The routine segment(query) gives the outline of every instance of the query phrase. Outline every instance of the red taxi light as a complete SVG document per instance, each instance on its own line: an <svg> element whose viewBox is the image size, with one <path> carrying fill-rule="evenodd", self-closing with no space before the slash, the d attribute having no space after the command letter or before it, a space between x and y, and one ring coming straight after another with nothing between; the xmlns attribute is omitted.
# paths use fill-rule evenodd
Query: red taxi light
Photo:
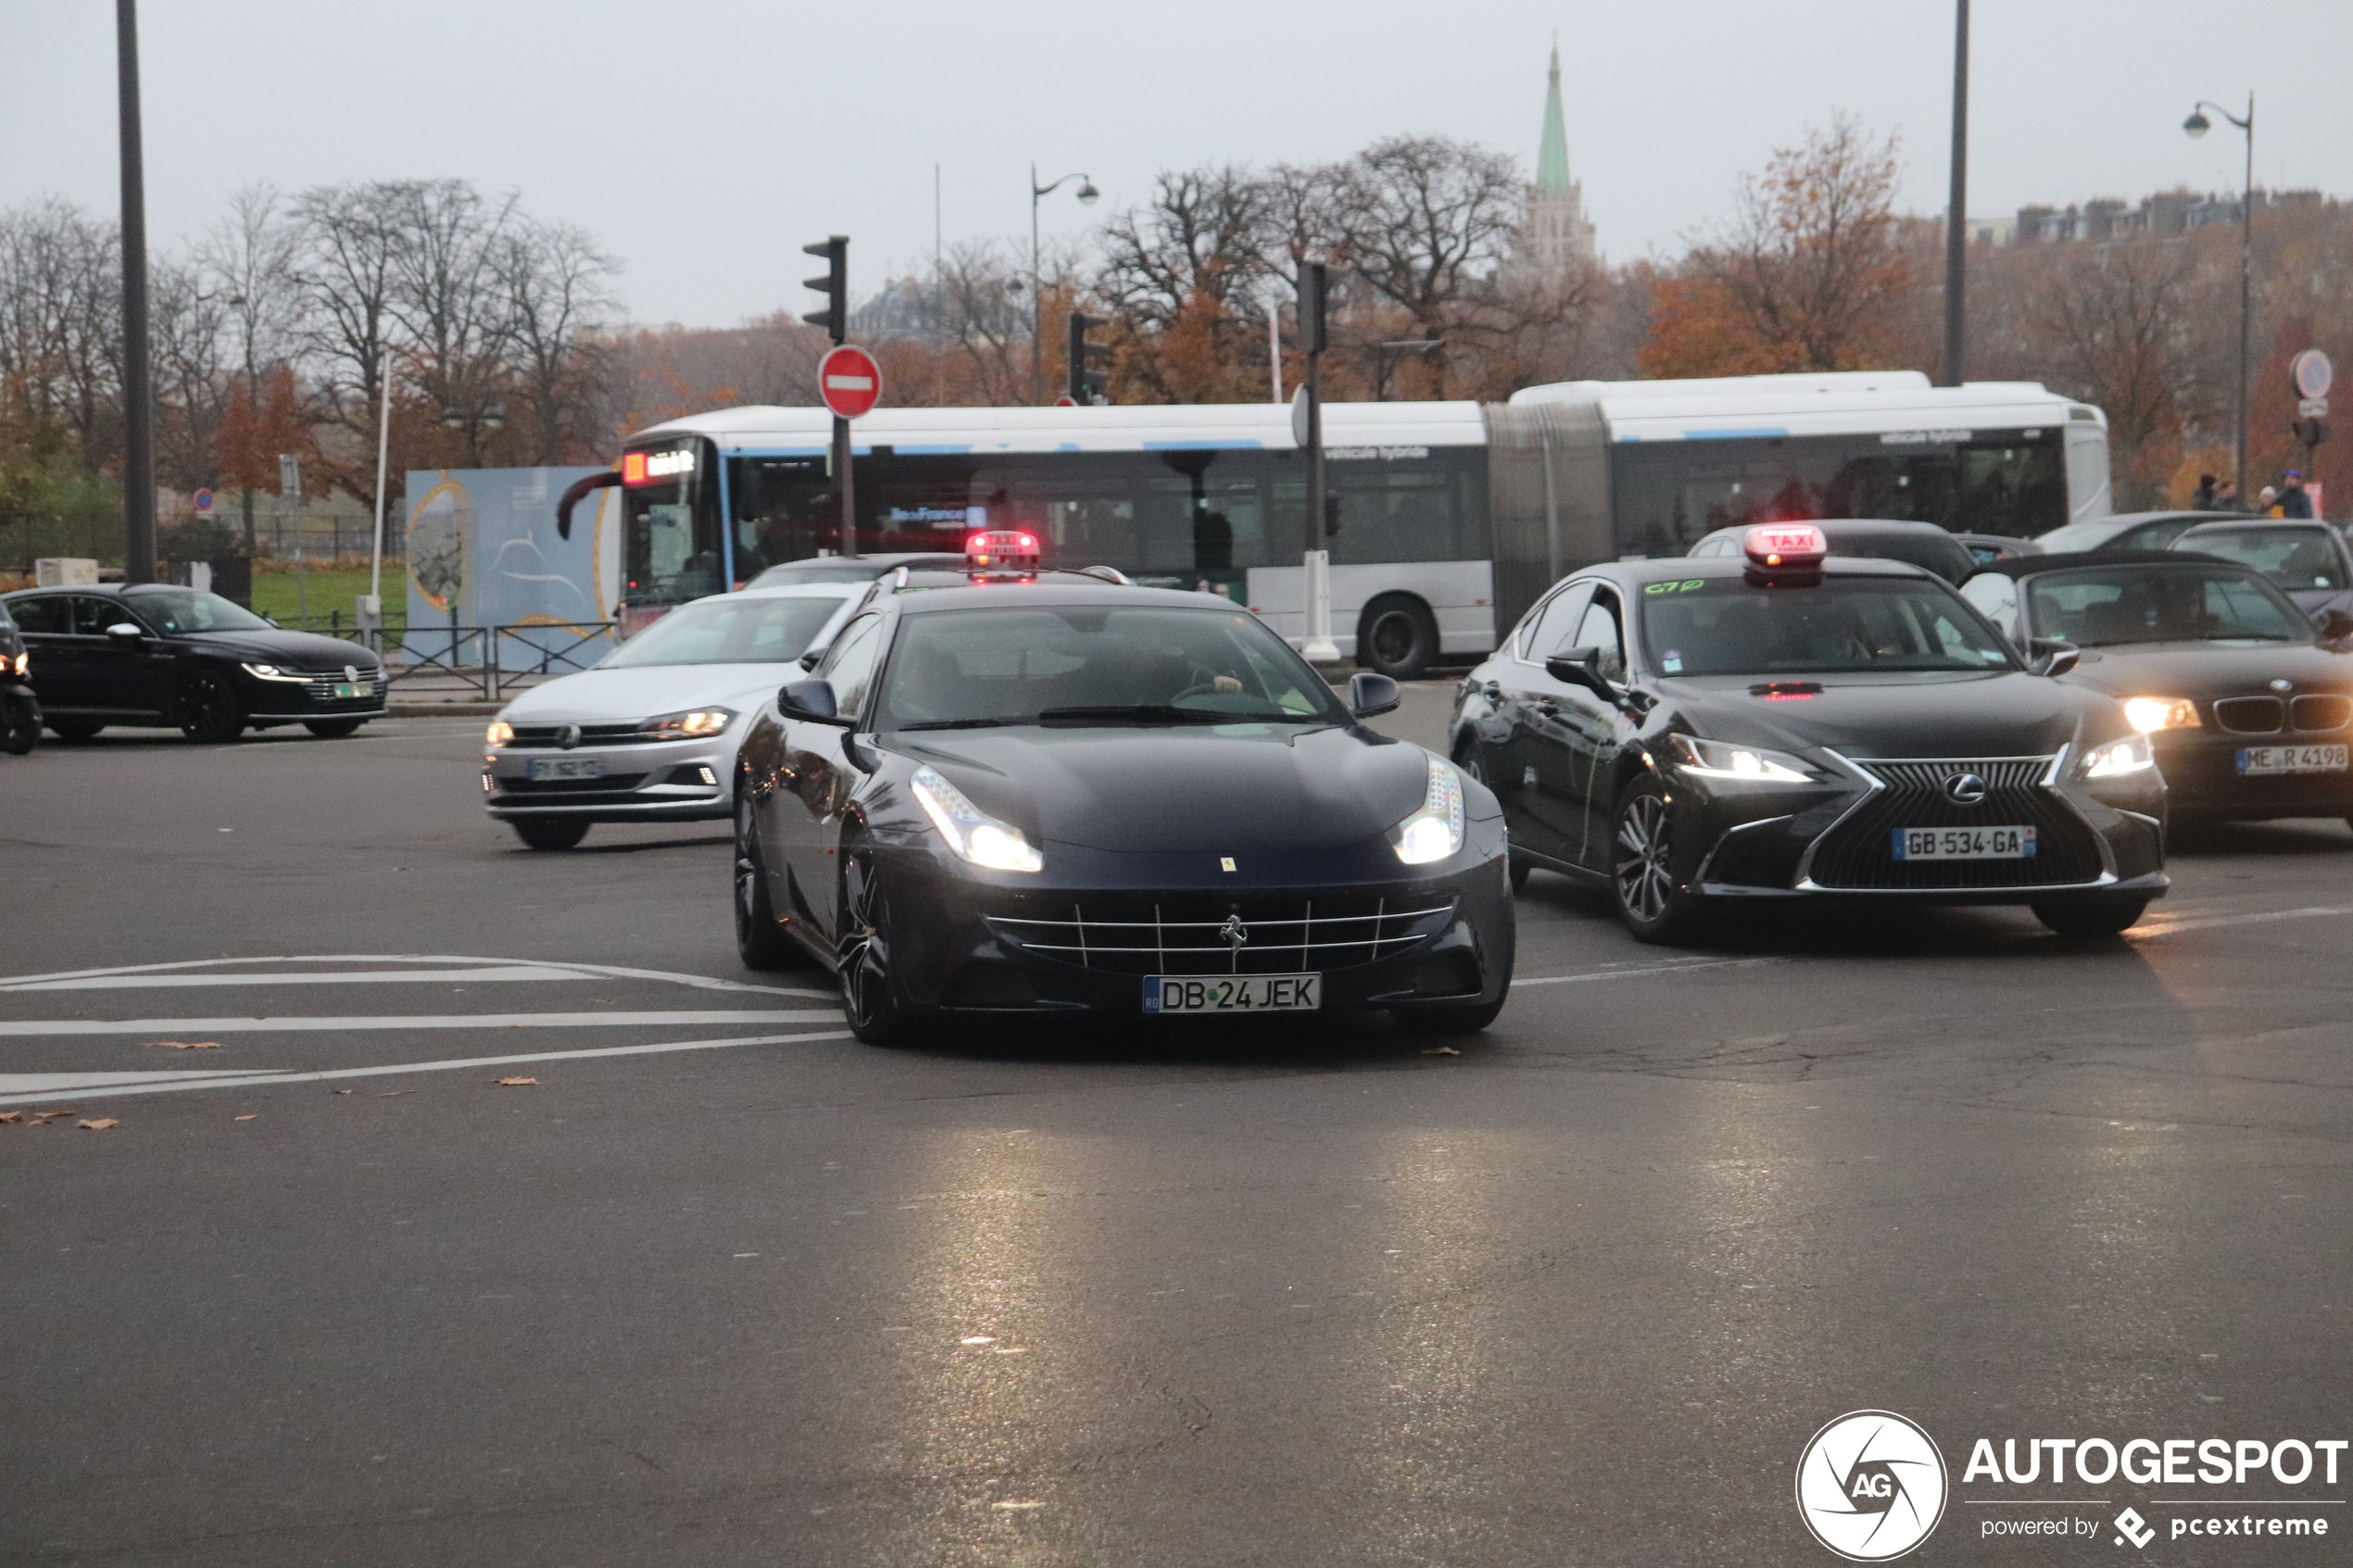
<svg viewBox="0 0 2353 1568"><path fill-rule="evenodd" d="M1829 554L1828 537L1819 528L1807 524L1778 523L1750 527L1744 537L1744 551L1751 562L1771 568L1812 566Z"/></svg>
<svg viewBox="0 0 2353 1568"><path fill-rule="evenodd" d="M1038 553L1038 542L1035 534L1020 530L986 530L970 534L965 541L964 553L969 566L975 568L1002 568L1035 566Z"/></svg>

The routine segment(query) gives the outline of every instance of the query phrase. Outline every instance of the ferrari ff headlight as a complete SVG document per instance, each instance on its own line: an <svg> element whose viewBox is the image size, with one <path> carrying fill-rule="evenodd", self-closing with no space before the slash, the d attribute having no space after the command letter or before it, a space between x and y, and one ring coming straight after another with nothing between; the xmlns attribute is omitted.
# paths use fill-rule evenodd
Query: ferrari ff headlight
<svg viewBox="0 0 2353 1568"><path fill-rule="evenodd" d="M2136 730L2145 734L2167 730L2201 727L2201 721L2195 703L2189 700L2158 696L2139 696L2126 699L2123 705L2128 721Z"/></svg>
<svg viewBox="0 0 2353 1568"><path fill-rule="evenodd" d="M983 813L954 785L929 766L922 766L912 776L911 790L938 832L961 859L988 869L1033 873L1042 870L1042 857L1029 845L1020 829Z"/></svg>
<svg viewBox="0 0 2353 1568"><path fill-rule="evenodd" d="M15 675L24 677L29 673L30 659L29 652L20 652L15 657L13 668Z"/></svg>
<svg viewBox="0 0 2353 1568"><path fill-rule="evenodd" d="M1422 806L1390 830L1389 837L1400 859L1410 866L1444 860L1461 850L1465 836L1465 809L1460 774L1453 765L1433 755L1427 758L1426 794Z"/></svg>
<svg viewBox="0 0 2353 1568"><path fill-rule="evenodd" d="M2128 737L2092 747L2085 754L2081 766L2081 775L2087 780L2129 776L2153 768L2157 763L2147 734L2140 733Z"/></svg>
<svg viewBox="0 0 2353 1568"><path fill-rule="evenodd" d="M1668 736L1680 771L1705 779L1744 783L1805 784L1815 781L1809 765L1795 756L1758 747L1743 746L1678 733Z"/></svg>
<svg viewBox="0 0 2353 1568"><path fill-rule="evenodd" d="M485 734L485 745L496 747L510 745L514 738L514 728L505 720L496 720L488 725Z"/></svg>
<svg viewBox="0 0 2353 1568"><path fill-rule="evenodd" d="M240 667L248 674L263 680L289 682L299 682L307 679L302 673L283 671L277 666L267 663L243 662Z"/></svg>
<svg viewBox="0 0 2353 1568"><path fill-rule="evenodd" d="M732 710L714 708L676 712L649 719L643 727L643 732L661 740L671 740L709 737L723 734L735 716Z"/></svg>

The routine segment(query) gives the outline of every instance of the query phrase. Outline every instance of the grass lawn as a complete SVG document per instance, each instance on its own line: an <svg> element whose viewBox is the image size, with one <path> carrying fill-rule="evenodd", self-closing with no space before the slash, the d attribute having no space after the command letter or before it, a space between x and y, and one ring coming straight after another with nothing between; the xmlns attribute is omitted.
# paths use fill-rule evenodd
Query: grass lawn
<svg viewBox="0 0 2353 1568"><path fill-rule="evenodd" d="M323 631L329 627L331 611L339 611L346 630L356 622L356 599L369 590L370 571L365 567L357 569L305 570L298 580L295 573L259 573L253 580L253 607L257 613L271 617L284 626ZM404 628L407 604L407 582L397 563L387 562L383 583L386 628ZM308 611L307 622L299 611L305 604Z"/></svg>

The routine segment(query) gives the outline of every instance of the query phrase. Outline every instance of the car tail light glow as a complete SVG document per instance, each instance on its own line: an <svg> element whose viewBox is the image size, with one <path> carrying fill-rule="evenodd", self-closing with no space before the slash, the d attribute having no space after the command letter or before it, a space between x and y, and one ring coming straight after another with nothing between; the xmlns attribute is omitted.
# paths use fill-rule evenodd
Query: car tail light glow
<svg viewBox="0 0 2353 1568"><path fill-rule="evenodd" d="M1039 546L1036 533L1026 530L1008 529L977 531L967 537L964 551L968 567L973 569L1013 570L1034 568L1038 563Z"/></svg>

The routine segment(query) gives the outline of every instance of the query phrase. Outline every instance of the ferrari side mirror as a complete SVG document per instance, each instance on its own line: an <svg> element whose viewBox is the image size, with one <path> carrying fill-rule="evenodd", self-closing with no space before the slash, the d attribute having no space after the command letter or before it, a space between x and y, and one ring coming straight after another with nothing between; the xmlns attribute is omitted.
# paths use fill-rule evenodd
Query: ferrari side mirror
<svg viewBox="0 0 2353 1568"><path fill-rule="evenodd" d="M838 716L836 693L827 680L808 680L788 684L780 688L777 696L778 708L785 717L809 721L847 726L850 721Z"/></svg>

